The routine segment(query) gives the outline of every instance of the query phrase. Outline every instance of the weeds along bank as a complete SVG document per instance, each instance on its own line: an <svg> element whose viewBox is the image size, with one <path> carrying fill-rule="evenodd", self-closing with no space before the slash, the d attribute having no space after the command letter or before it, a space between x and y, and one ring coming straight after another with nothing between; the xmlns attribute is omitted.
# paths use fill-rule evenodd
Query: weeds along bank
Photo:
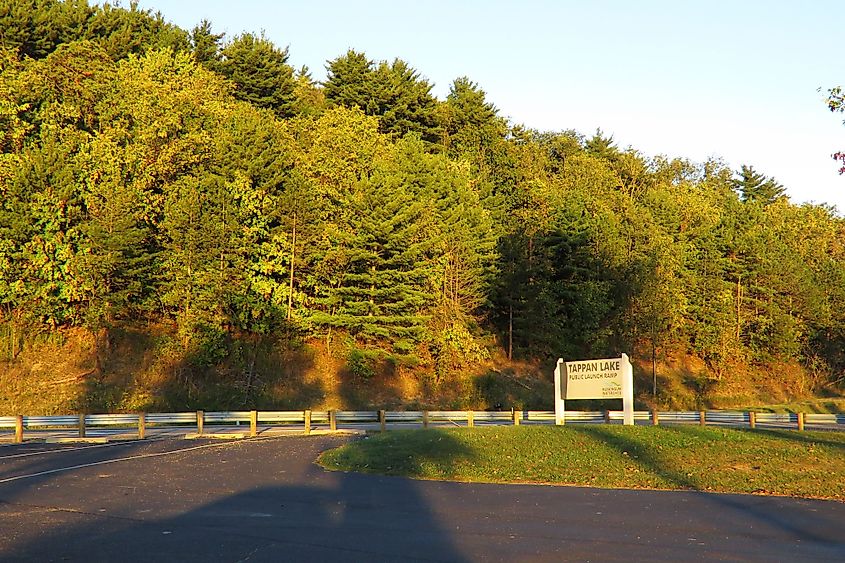
<svg viewBox="0 0 845 563"><path fill-rule="evenodd" d="M512 363L500 374L492 364L471 366L438 379L431 367L404 365L389 357L376 357L338 339L329 350L322 339L309 342L282 340L257 344L250 340L226 340L213 349L184 350L173 328L157 327L144 330L117 330L97 344L93 334L78 328L34 339L12 360L0 361L0 411L30 413L148 411L251 408L274 409L333 408L362 409L377 406L388 408L442 407L483 409L515 404L534 405L543 404L552 385L538 375L533 365Z"/></svg>
<svg viewBox="0 0 845 563"><path fill-rule="evenodd" d="M265 342L258 346L250 340L221 341L217 349L184 350L173 327L156 326L112 331L107 338L79 328L41 335L26 341L13 360L6 358L0 364L0 413L52 414L81 411L96 412L261 409L429 409L551 409L553 389L551 366L528 362L514 362L493 354L483 362L460 364L438 377L435 367L423 360L410 367L387 356L375 357L339 337L328 351L324 340ZM638 406L672 409L723 408L776 403L813 397L805 386L808 375L798 366L780 366L780 378L773 378L770 372L739 365L743 372L724 374L721 382L707 373L705 363L691 356L679 356L658 364L658 400L652 398L651 362L635 357L635 382ZM618 408L617 404L586 401L574 408Z"/></svg>

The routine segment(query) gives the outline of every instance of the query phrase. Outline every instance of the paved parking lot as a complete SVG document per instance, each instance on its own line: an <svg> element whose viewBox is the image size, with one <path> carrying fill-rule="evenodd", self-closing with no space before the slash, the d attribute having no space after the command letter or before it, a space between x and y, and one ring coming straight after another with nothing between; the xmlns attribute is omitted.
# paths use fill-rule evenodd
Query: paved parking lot
<svg viewBox="0 0 845 563"><path fill-rule="evenodd" d="M354 438L338 436L288 436L227 442L171 439L89 445L24 444L0 446L0 559L16 561L260 561L303 560L386 561L569 560L580 561L639 560L822 561L845 560L845 504L836 502L690 492L631 491L527 485L494 485L413 481L401 478L327 472L313 463L319 452Z"/></svg>

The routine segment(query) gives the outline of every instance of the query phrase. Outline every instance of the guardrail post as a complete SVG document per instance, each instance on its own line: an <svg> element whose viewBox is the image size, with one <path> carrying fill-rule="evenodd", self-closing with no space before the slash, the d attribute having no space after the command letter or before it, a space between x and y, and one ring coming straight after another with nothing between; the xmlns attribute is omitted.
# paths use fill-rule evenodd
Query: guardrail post
<svg viewBox="0 0 845 563"><path fill-rule="evenodd" d="M605 410L604 413L604 420L605 424L610 424L611 420L610 416L610 412L609 410Z"/></svg>
<svg viewBox="0 0 845 563"><path fill-rule="evenodd" d="M467 411L467 426L470 427L474 427L474 414L472 410L468 410L470 411Z"/></svg>
<svg viewBox="0 0 845 563"><path fill-rule="evenodd" d="M513 424L516 426L520 425L522 415L522 411L520 410L514 410L513 413Z"/></svg>
<svg viewBox="0 0 845 563"><path fill-rule="evenodd" d="M196 413L197 435L202 435L204 432L204 411L198 410Z"/></svg>
<svg viewBox="0 0 845 563"><path fill-rule="evenodd" d="M699 423L702 427L706 425L706 411L701 410L703 411L699 411Z"/></svg>
<svg viewBox="0 0 845 563"><path fill-rule="evenodd" d="M333 409L329 411L329 418L330 430L332 431L336 431L337 427L336 411Z"/></svg>
<svg viewBox="0 0 845 563"><path fill-rule="evenodd" d="M16 415L15 424L15 437L14 441L19 444L23 442L23 431L24 433L23 424L23 415Z"/></svg>
<svg viewBox="0 0 845 563"><path fill-rule="evenodd" d="M749 411L749 426L752 430L756 428L756 413L753 411Z"/></svg>
<svg viewBox="0 0 845 563"><path fill-rule="evenodd" d="M429 412L424 410L422 414L423 418L423 429L427 429L429 425Z"/></svg>
<svg viewBox="0 0 845 563"><path fill-rule="evenodd" d="M799 412L798 414L797 412L797 419L798 431L804 431L804 429L805 417L803 412Z"/></svg>
<svg viewBox="0 0 845 563"><path fill-rule="evenodd" d="M657 426L659 425L659 417L658 410L653 408L652 413L652 425Z"/></svg>
<svg viewBox="0 0 845 563"><path fill-rule="evenodd" d="M85 421L85 414L80 412L79 417L78 428L78 432L79 438L85 438L86 434Z"/></svg>
<svg viewBox="0 0 845 563"><path fill-rule="evenodd" d="M253 409L250 413L250 436L253 437L257 436L257 411Z"/></svg>
<svg viewBox="0 0 845 563"><path fill-rule="evenodd" d="M309 435L311 432L311 410L304 410L304 434Z"/></svg>
<svg viewBox="0 0 845 563"><path fill-rule="evenodd" d="M382 433L386 431L386 415L385 410L379 410L378 413L378 417L380 425L380 429Z"/></svg>
<svg viewBox="0 0 845 563"><path fill-rule="evenodd" d="M142 412L138 414L138 440L144 440L146 436L146 429L145 414L146 413Z"/></svg>

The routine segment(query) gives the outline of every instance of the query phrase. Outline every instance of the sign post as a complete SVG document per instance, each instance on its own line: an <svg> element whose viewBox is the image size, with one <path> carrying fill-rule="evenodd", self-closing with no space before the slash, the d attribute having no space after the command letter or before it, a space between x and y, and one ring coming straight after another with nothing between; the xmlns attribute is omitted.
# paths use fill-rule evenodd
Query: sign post
<svg viewBox="0 0 845 563"><path fill-rule="evenodd" d="M564 394L562 391L562 379L564 376L562 367L564 363L562 359L558 359L554 373L555 391L555 421L557 425L565 425L565 409Z"/></svg>
<svg viewBox="0 0 845 563"><path fill-rule="evenodd" d="M558 425L565 424L565 399L623 399L623 424L634 425L633 388L633 369L627 354L623 353L620 358L566 362L559 358L555 371L555 420Z"/></svg>
<svg viewBox="0 0 845 563"><path fill-rule="evenodd" d="M633 382L633 369L627 354L623 353L621 357L622 379L623 418L623 425L634 425L634 420Z"/></svg>

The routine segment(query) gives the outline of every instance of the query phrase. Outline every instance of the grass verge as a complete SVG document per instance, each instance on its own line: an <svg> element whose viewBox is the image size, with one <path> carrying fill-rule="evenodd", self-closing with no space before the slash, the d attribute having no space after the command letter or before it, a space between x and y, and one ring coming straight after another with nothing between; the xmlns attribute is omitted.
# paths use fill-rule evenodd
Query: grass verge
<svg viewBox="0 0 845 563"><path fill-rule="evenodd" d="M509 483L541 483L619 488L673 489L780 495L845 500L845 433L831 432L757 431L706 427L632 427L601 425L571 425L563 427L506 427L462 429L392 431L360 440L322 454L318 463L329 469L396 475L422 479Z"/></svg>

